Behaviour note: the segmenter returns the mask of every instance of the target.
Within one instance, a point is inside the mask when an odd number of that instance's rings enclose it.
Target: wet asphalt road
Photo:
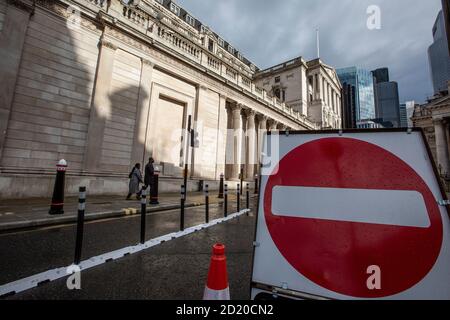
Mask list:
[[[202,298],[211,252],[211,248],[214,243],[224,243],[227,247],[228,270],[232,299],[248,299],[251,274],[252,244],[254,237],[255,217],[243,216],[237,219],[160,245],[142,252],[84,271],[81,275],[81,290],[71,291],[66,288],[66,278],[58,280],[7,298],[10,299],[198,299]],[[74,256],[75,226],[69,225],[31,231],[0,235],[0,285],[57,267],[71,265]],[[124,218],[93,222],[85,225],[85,232],[82,259],[87,258],[139,243],[140,221],[139,215]],[[179,227],[179,210],[147,215],[146,240],[177,231]],[[204,207],[186,209],[186,227],[204,223]],[[210,220],[223,217],[223,207],[213,206],[210,210]],[[235,205],[229,204],[229,212],[234,212]]]

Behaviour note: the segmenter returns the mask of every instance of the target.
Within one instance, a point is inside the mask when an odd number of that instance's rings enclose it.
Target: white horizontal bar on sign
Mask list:
[[[371,224],[389,225],[411,227],[428,228],[431,224],[423,196],[416,191],[382,190],[359,189],[322,188],[308,187],[274,186],[272,194],[272,211],[274,215],[281,216],[339,221],[356,222]]]

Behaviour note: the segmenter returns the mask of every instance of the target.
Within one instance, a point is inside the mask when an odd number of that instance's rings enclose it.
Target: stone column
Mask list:
[[[336,113],[339,118],[340,116],[340,99],[339,92],[336,92],[336,104],[337,108]]]
[[[327,99],[327,103],[330,108],[332,107],[331,104],[331,87],[329,83],[327,83],[327,95],[328,93]]]
[[[449,153],[445,130],[446,125],[442,119],[433,119],[435,131],[436,151],[438,167],[440,173],[444,175],[449,173]]]
[[[318,75],[317,76],[318,78],[317,83],[318,81],[318,86],[317,91],[318,89],[317,98],[317,99],[321,100],[321,94],[323,90],[322,89],[322,77],[320,73],[320,71]]]
[[[232,103],[228,103],[226,108],[227,114],[227,123],[226,142],[225,165],[225,177],[227,180],[232,178],[234,173],[233,172],[233,168],[235,156],[234,139],[234,135],[233,114],[233,110],[236,106]]]
[[[192,129],[195,132],[200,134],[200,129],[201,131],[199,120],[200,115],[203,113],[204,109],[207,104],[208,95],[209,87],[202,85],[197,85],[197,91],[196,98],[195,107],[192,118]],[[191,173],[190,176],[191,178],[198,179],[204,177],[204,163],[202,162],[203,156],[205,149],[203,145],[201,145],[197,148],[190,148],[190,155],[191,153],[190,160],[191,162],[189,172]],[[202,137],[199,138],[202,139]]]
[[[255,119],[256,113],[252,109],[247,112],[247,126],[248,148],[248,154],[246,171],[247,175],[246,176],[249,181],[254,179],[256,159],[256,151],[257,147],[256,136],[256,130]]]
[[[226,105],[227,97],[223,95],[219,95],[219,119],[217,137],[217,148],[216,171],[216,180],[219,180],[221,174],[225,174],[226,153],[227,135],[227,118],[228,120]]]
[[[17,7],[13,4],[7,4],[6,9],[6,13],[2,31],[0,33],[0,81],[1,85],[0,96],[0,160],[4,146],[12,104],[16,82],[23,50],[23,46],[30,17],[33,8],[24,3],[17,1]]]
[[[111,111],[111,100],[109,94],[112,79],[114,58],[117,47],[111,43],[103,39],[100,41],[101,47],[99,55],[100,55],[97,68],[95,84],[95,90],[90,115],[88,130],[87,143],[85,152],[84,167],[86,171],[98,173],[100,163],[102,146],[103,142],[106,119]]]
[[[263,115],[259,115],[257,116],[259,124],[258,137],[257,156],[257,164],[256,169],[258,173],[259,171],[259,164],[261,161],[261,157],[263,150],[263,142],[264,134],[266,133],[267,129],[267,117]]]
[[[300,87],[301,97],[300,106],[298,110],[301,114],[307,116],[308,112],[308,99],[309,101],[308,94],[308,80],[306,74],[306,69],[303,65],[300,68],[300,76],[301,78],[300,83]]]
[[[246,174],[247,154],[248,148],[247,129],[248,131],[247,124],[247,117],[246,112],[247,108],[243,105],[241,104],[239,105],[241,112],[241,129],[240,150],[240,161],[238,175],[238,177],[241,172],[243,173],[243,178],[245,178]]]
[[[323,78],[322,81],[322,95],[321,93],[322,100],[322,104],[325,104],[326,102],[326,85],[325,78]]]
[[[339,98],[338,100],[338,95],[336,91],[334,91],[335,107],[335,112],[337,116],[338,112],[338,102]]]
[[[336,91],[335,91],[334,95],[335,101],[335,112],[338,117],[339,114],[338,112],[339,106],[338,102],[339,98],[338,100],[338,95]]]
[[[338,98],[337,100],[337,95],[336,91],[333,90],[334,94],[334,111],[337,115],[337,102]]]
[[[269,130],[272,132],[277,130],[277,127],[278,123],[274,120],[269,120]]]
[[[138,102],[136,114],[136,119],[135,123],[133,144],[131,162],[130,166],[132,166],[136,163],[141,163],[142,167],[147,162],[150,155],[146,141],[149,119],[149,114],[153,68],[154,68],[154,64],[147,60],[142,59],[141,68],[141,76],[139,90]]]
[[[316,76],[318,76],[314,74],[313,76],[312,74],[312,83],[313,81],[312,87],[312,91],[313,101],[315,101],[317,97],[316,96],[317,91],[316,82]]]
[[[332,111],[333,113],[334,111],[334,91],[332,87],[331,86],[330,84],[330,107]]]
[[[445,131],[446,137],[447,147],[449,154],[449,160],[450,158],[450,121],[446,120],[448,121],[445,121]],[[450,172],[450,163],[449,165],[449,174]]]
[[[234,151],[234,156],[232,168],[232,172],[231,179],[237,180],[239,177],[240,169],[241,165],[242,143],[243,132],[242,127],[242,120],[241,109],[240,105],[236,105],[232,107],[233,131],[233,137],[234,143],[233,147]]]

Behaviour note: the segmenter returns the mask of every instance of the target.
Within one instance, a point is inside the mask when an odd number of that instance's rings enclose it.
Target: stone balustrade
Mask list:
[[[275,110],[294,121],[310,129],[318,129],[317,125],[276,98],[269,96],[265,90],[256,86],[245,74],[251,73],[235,62],[236,58],[231,58],[231,54],[223,50],[217,50],[217,54],[213,53],[203,46],[200,36],[195,34],[182,24],[171,19],[161,6],[154,4],[157,9],[165,13],[161,15],[147,5],[140,9],[140,5],[133,7],[122,5],[122,14],[118,15],[115,10],[107,10],[107,0],[77,0],[80,2],[86,2],[97,7],[99,11],[105,11],[113,17],[126,23],[135,25],[140,29],[145,28],[147,31],[146,35],[178,52],[206,68],[209,71],[225,78],[242,88],[245,93],[263,103],[272,110]],[[279,67],[280,68],[284,67],[283,64],[266,71],[270,72]],[[295,63],[298,61],[294,60],[287,63]],[[154,12],[146,12],[151,10]],[[247,65],[246,68],[250,69]]]
[[[106,9],[107,1],[108,0],[87,0],[87,2],[96,6],[102,9]]]

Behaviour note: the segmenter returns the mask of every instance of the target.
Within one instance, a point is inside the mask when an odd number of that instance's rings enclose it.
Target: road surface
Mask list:
[[[223,243],[227,246],[227,254],[230,288],[232,299],[248,299],[250,290],[251,264],[255,217],[242,217],[178,239],[173,240],[142,252],[81,272],[81,290],[68,290],[66,286],[66,278],[61,279],[9,297],[7,299],[201,299],[207,275],[212,244]],[[0,285],[54,268],[71,265],[74,253],[75,225],[69,225],[0,235]],[[85,232],[82,258],[84,259],[139,243],[140,219],[138,215],[129,217],[92,222],[85,225]],[[147,215],[147,240],[177,231],[179,227],[179,210]],[[204,223],[204,207],[186,209],[186,227]],[[223,208],[217,205],[210,208],[210,220],[223,217]],[[229,204],[229,212],[235,212],[235,204]]]

